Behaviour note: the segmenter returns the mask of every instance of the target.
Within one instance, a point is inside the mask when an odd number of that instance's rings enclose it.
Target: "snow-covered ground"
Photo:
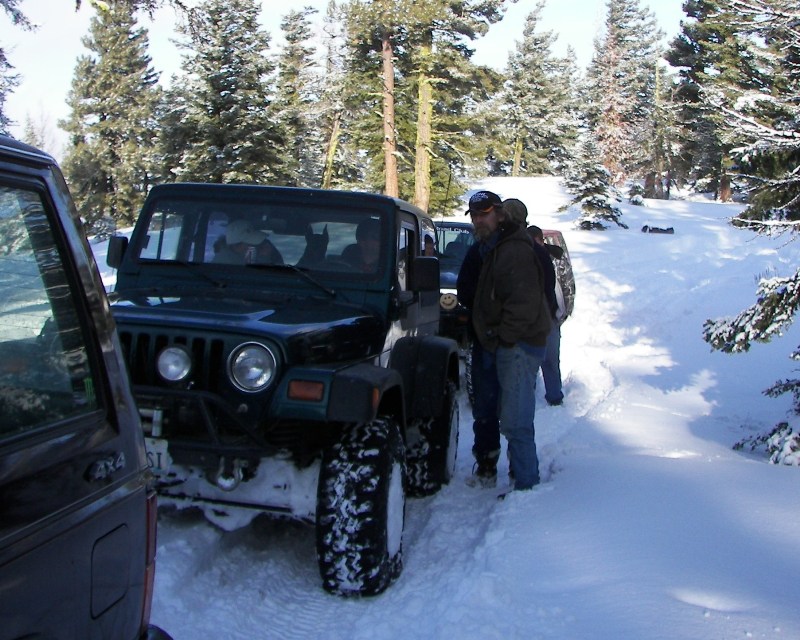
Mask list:
[[[753,302],[758,277],[792,274],[800,260],[800,245],[732,228],[726,221],[742,207],[690,200],[646,201],[646,207],[621,205],[629,228],[587,233],[573,229],[575,214],[556,211],[568,199],[555,178],[491,179],[478,185],[527,203],[530,223],[564,232],[578,282],[575,311],[562,330],[562,366],[566,397],[562,407],[548,407],[539,388],[536,419],[537,439],[545,482],[534,490],[497,501],[500,490],[469,488],[464,482],[471,472],[471,415],[462,396],[458,476],[435,497],[409,501],[406,520],[404,574],[385,594],[371,599],[345,600],[323,593],[317,571],[312,527],[262,518],[233,533],[216,529],[195,512],[162,513],[159,522],[158,566],[152,620],[179,640],[326,638],[342,639],[670,639],[800,638],[800,609],[796,600],[800,570],[800,468],[770,465],[761,457],[732,450],[734,442],[767,430],[788,416],[790,398],[768,399],[760,392],[778,379],[795,376],[789,354],[800,342],[800,328],[794,326],[784,338],[739,356],[716,353],[700,338],[704,319],[733,315]],[[642,225],[675,228],[674,236],[640,233]]]

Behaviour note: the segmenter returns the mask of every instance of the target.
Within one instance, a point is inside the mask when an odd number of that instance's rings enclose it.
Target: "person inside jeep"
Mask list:
[[[434,239],[431,235],[427,234],[424,237],[424,248],[423,255],[428,256],[437,256]]]
[[[345,248],[342,254],[342,259],[363,272],[373,272],[377,270],[378,261],[380,253],[380,231],[381,225],[380,220],[373,218],[366,218],[359,223],[356,230],[356,244],[352,244]]]
[[[225,237],[225,242],[219,249],[214,258],[214,262],[228,264],[283,264],[283,259],[280,253],[264,232],[255,229],[247,219],[238,219],[230,222],[227,227]]]

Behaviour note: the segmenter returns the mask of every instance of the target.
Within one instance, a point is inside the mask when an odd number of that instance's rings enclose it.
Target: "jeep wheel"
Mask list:
[[[414,496],[426,496],[437,492],[443,485],[448,484],[454,475],[458,444],[459,414],[456,393],[456,385],[448,381],[443,400],[443,410],[438,418],[419,419],[412,422],[409,435],[410,442],[407,461],[408,492]]]
[[[358,425],[345,431],[340,442],[326,451],[320,472],[316,522],[317,556],[324,589],[329,592],[345,596],[369,596],[381,593],[398,577],[402,569],[402,540],[405,505],[404,476],[404,449],[399,427],[393,418],[381,417],[369,423]]]

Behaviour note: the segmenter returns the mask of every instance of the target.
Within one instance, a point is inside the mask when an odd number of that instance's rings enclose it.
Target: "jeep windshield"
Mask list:
[[[442,288],[454,288],[459,270],[469,248],[475,241],[472,224],[468,223],[445,221],[435,221],[438,239],[441,279]]]
[[[227,270],[235,271],[253,265],[284,265],[322,276],[326,274],[369,279],[378,277],[385,261],[381,253],[388,244],[382,240],[389,233],[377,208],[354,209],[329,203],[267,202],[256,200],[230,199],[199,200],[195,198],[169,197],[157,199],[145,214],[146,227],[132,241],[132,257],[141,266],[173,262],[188,265],[213,265],[219,274]],[[288,268],[277,272],[296,274],[296,269]]]

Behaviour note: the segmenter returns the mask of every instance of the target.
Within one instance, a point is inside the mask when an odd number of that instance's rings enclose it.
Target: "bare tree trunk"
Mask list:
[[[385,192],[387,196],[399,197],[399,188],[397,154],[397,146],[395,130],[394,74],[393,57],[393,49],[390,34],[385,33],[382,40],[383,86],[383,119],[385,174]]]
[[[424,211],[428,210],[430,203],[431,180],[430,171],[431,163],[433,103],[431,78],[428,72],[432,55],[431,34],[419,50],[420,61],[418,79],[418,108],[417,131],[415,155],[415,181],[414,204]]]
[[[732,193],[731,180],[729,174],[724,174],[720,177],[719,196],[719,202],[727,202],[731,201],[732,197]]]
[[[327,146],[325,158],[321,188],[326,189],[331,189],[334,161],[335,155],[337,150],[341,127],[341,112],[337,111],[334,115],[332,123],[331,131]]]
[[[651,171],[647,173],[645,177],[644,188],[644,198],[656,198],[656,173]]]
[[[522,137],[518,135],[515,140],[514,147],[514,152],[511,177],[516,177],[520,175],[521,161],[522,151],[523,145],[523,141]]]

